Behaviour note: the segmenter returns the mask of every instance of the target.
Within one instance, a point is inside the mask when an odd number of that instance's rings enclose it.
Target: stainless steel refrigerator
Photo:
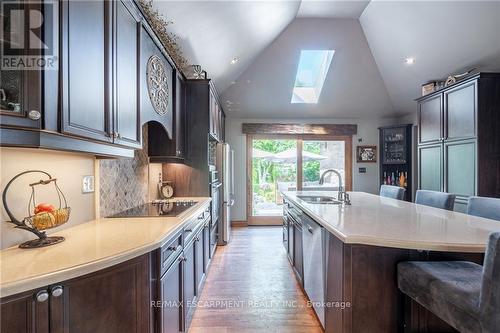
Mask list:
[[[230,241],[231,227],[231,213],[230,215],[231,208],[234,204],[234,152],[228,143],[217,143],[216,166],[222,185],[220,200],[220,213],[218,229],[218,235],[219,233],[218,241],[219,245],[225,245]]]

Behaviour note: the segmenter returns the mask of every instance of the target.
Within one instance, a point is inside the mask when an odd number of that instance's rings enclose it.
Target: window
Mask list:
[[[335,50],[302,50],[300,56],[296,77],[291,100],[291,103],[317,103],[323,87],[324,82],[334,54]]]

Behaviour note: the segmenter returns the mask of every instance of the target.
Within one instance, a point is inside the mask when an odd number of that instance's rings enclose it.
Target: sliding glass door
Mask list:
[[[338,177],[332,173],[324,179],[324,184],[320,185],[319,182],[321,174],[329,169],[335,169],[340,173],[344,182],[346,181],[345,158],[345,141],[321,140],[304,140],[302,146],[302,186],[301,190],[306,191],[322,190],[323,191],[337,191],[339,186]]]
[[[283,201],[282,192],[299,190],[308,191],[321,190],[334,191],[338,190],[338,178],[334,175],[326,178],[324,184],[319,184],[321,174],[328,169],[334,169],[340,172],[347,189],[350,189],[351,181],[351,142],[350,138],[341,137],[317,138],[321,136],[275,136],[271,135],[263,136],[254,136],[248,135],[247,140],[247,212],[249,224],[281,224],[282,209]]]

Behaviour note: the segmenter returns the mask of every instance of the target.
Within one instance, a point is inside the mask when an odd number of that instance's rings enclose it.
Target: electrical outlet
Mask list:
[[[90,193],[94,192],[94,176],[90,175],[88,175],[82,177],[82,193]]]

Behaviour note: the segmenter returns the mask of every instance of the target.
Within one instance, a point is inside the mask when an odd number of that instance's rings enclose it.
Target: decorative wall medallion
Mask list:
[[[154,55],[149,58],[147,65],[147,84],[150,100],[156,113],[160,115],[165,115],[167,111],[169,95],[168,79],[166,67],[162,61],[158,56]]]

